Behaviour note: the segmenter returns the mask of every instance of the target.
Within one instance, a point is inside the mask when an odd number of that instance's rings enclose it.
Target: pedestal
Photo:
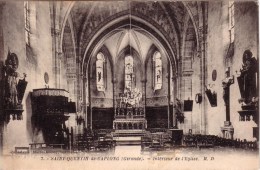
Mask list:
[[[233,139],[234,129],[230,121],[224,121],[224,127],[221,127],[222,135],[223,133],[223,138],[229,139]]]

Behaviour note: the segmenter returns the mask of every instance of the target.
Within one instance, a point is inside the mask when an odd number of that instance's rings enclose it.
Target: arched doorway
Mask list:
[[[172,106],[172,99],[175,94],[176,89],[176,81],[172,81],[172,77],[176,74],[177,70],[175,56],[165,39],[158,30],[145,21],[137,17],[131,18],[131,25],[129,25],[130,21],[128,15],[126,15],[113,21],[113,25],[108,24],[106,29],[101,29],[90,42],[86,50],[82,65],[83,73],[87,77],[83,84],[83,89],[87,95],[84,96],[89,105],[86,110],[87,126],[92,128],[112,128],[118,126],[111,124],[116,115],[129,119],[134,117],[143,118],[142,128],[146,125],[151,128],[168,128],[173,125]],[[100,52],[100,49],[105,47],[108,50],[109,66],[111,69],[111,74],[104,83],[112,85],[105,90],[98,90],[96,82],[98,75],[96,66],[97,56]],[[130,97],[136,92],[141,94],[138,103],[135,97],[126,98],[128,89]],[[157,115],[146,115],[146,108],[152,113],[155,112],[160,113]],[[128,104],[123,106],[126,108],[119,108],[124,100],[128,100]],[[147,99],[151,107],[154,102],[157,107],[151,108],[147,108]],[[101,99],[96,102],[97,92]],[[146,96],[147,91],[151,94],[149,99]],[[150,120],[146,124],[146,117]],[[127,70],[127,65],[131,67]],[[100,123],[105,126],[100,127]],[[147,71],[148,66],[150,70]],[[97,102],[99,106],[97,108]],[[163,111],[163,114],[159,114]]]

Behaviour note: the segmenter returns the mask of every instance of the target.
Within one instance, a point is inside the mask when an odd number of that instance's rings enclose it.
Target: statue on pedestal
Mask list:
[[[27,85],[27,81],[25,81],[26,75],[24,73],[24,77],[17,82],[17,78],[19,77],[19,73],[17,71],[19,65],[19,61],[17,55],[13,53],[8,52],[7,59],[5,60],[4,71],[4,109],[7,115],[8,115],[12,114],[14,118],[19,120],[22,119],[22,114],[23,110],[22,105],[22,101],[25,91]]]
[[[258,64],[257,60],[253,57],[252,53],[250,50],[246,50],[243,55],[243,62],[242,69],[240,69],[240,76],[237,78],[241,95],[242,98],[239,101],[245,105],[249,105],[257,98],[258,98],[257,84],[257,80],[256,75],[258,68]]]
[[[5,95],[4,93],[5,100],[5,104],[6,108],[13,108],[17,105],[18,101],[17,95],[18,97],[17,88],[17,80],[16,80],[19,75],[16,71],[18,67],[19,63],[19,61],[17,55],[14,53],[9,53],[6,60],[5,61],[5,65],[4,69],[5,73]]]
[[[241,96],[242,97],[238,100],[241,105],[242,110],[238,111],[240,115],[240,120],[243,121],[249,121],[252,119],[249,117],[252,117],[254,121],[258,124],[259,123],[258,118],[259,103],[258,102],[259,98],[258,93],[258,62],[255,57],[254,59],[252,52],[250,50],[246,50],[243,54],[243,62],[242,67],[240,70],[240,74],[237,78],[238,83]]]

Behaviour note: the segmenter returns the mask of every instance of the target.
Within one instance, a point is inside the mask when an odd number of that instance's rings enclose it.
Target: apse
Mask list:
[[[88,126],[93,128],[102,129],[114,129],[113,121],[118,111],[124,109],[122,108],[128,92],[134,96],[135,92],[139,94],[138,101],[133,106],[137,113],[142,112],[142,122],[146,122],[141,126],[150,128],[159,127],[167,127],[172,126],[173,120],[172,113],[170,107],[172,108],[170,94],[173,88],[170,88],[170,79],[173,69],[170,65],[170,61],[165,49],[155,38],[150,35],[143,29],[139,27],[130,25],[125,25],[113,30],[105,36],[101,37],[101,41],[96,44],[95,50],[89,60],[88,67],[88,71],[86,75],[88,79],[86,90],[86,98],[88,105],[86,110],[87,114]],[[138,125],[130,124],[130,127],[140,126]],[[124,105],[125,108],[130,107],[131,104],[127,105]]]

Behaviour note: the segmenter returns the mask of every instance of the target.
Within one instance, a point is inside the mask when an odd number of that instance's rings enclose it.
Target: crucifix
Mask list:
[[[230,68],[228,68],[225,72],[226,78],[222,80],[223,94],[223,99],[225,103],[226,109],[226,121],[229,122],[230,122],[230,87],[233,83],[234,85],[234,76],[230,76]]]
[[[233,83],[234,85],[234,76],[230,76],[230,68],[228,68],[225,72],[226,78],[222,80],[223,94],[223,99],[225,103],[226,111],[226,121],[224,123],[224,127],[221,127],[221,132],[222,130],[223,136],[224,138],[233,139],[234,129],[232,125],[231,126],[230,117],[230,87]]]

